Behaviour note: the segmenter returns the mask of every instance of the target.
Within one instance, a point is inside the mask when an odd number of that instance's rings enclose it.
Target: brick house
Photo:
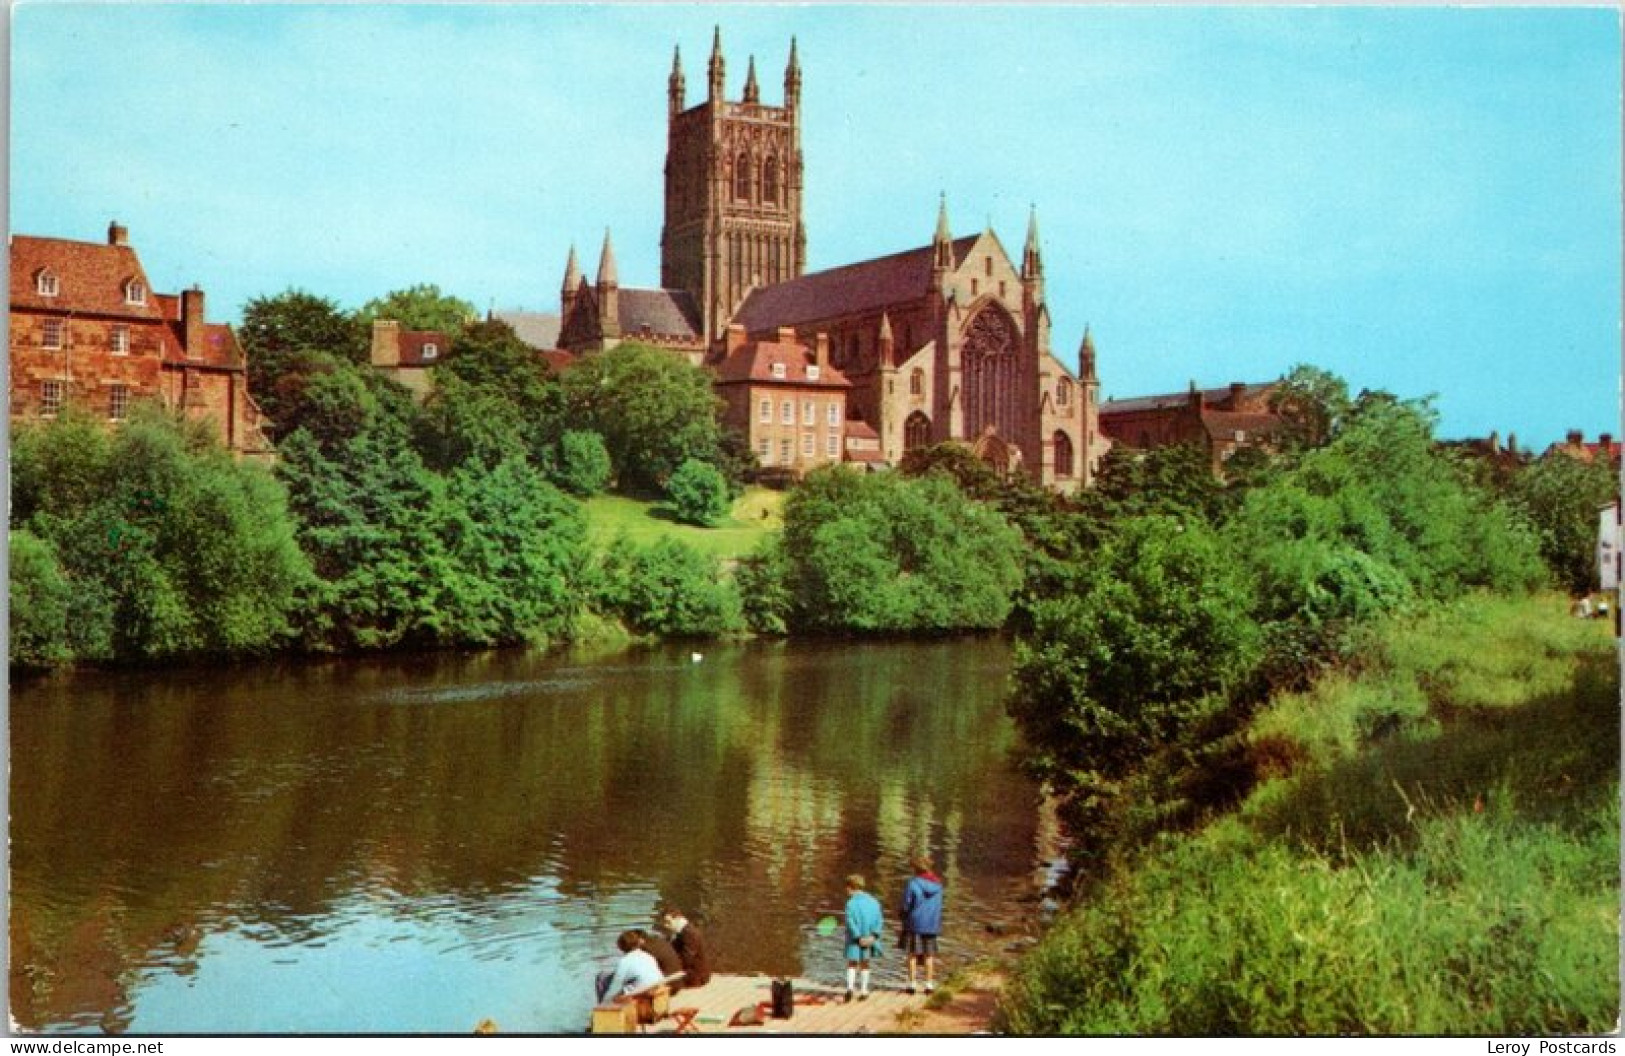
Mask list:
[[[196,286],[177,295],[155,294],[123,225],[112,223],[105,244],[16,235],[10,244],[10,412],[14,421],[50,419],[70,404],[103,415],[113,424],[126,418],[133,401],[153,399],[191,419],[212,421],[224,446],[238,455],[270,457],[274,452],[262,429],[262,414],[248,392],[246,359],[231,327],[206,321],[204,292]]]
[[[411,391],[417,400],[423,401],[433,389],[432,369],[439,363],[449,349],[449,339],[446,334],[434,331],[404,331],[396,320],[375,319],[372,325],[370,360],[373,367]]]
[[[1208,452],[1215,472],[1221,472],[1224,463],[1238,450],[1250,447],[1271,447],[1283,420],[1270,409],[1270,400],[1279,383],[1247,384],[1236,382],[1224,388],[1200,390],[1193,383],[1187,392],[1105,401],[1099,408],[1100,430],[1115,444],[1141,450],[1190,443]]]
[[[1545,454],[1559,454],[1589,464],[1602,460],[1619,461],[1621,456],[1621,443],[1606,433],[1600,434],[1597,442],[1586,442],[1582,430],[1569,430],[1564,441],[1549,445]]]
[[[801,476],[813,468],[846,460],[847,394],[850,384],[840,371],[830,366],[827,343],[820,335],[811,349],[788,328],[765,340],[749,338],[741,326],[731,326],[726,333],[723,358],[714,366],[714,389],[724,402],[723,422],[746,438],[764,473]]]

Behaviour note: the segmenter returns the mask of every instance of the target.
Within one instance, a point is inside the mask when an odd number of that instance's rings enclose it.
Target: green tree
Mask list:
[[[685,459],[693,458],[717,465],[721,458],[720,400],[714,395],[708,373],[669,352],[635,344],[624,344],[611,350],[584,357],[562,377],[567,419],[572,428],[594,430],[602,436],[614,463],[620,488],[657,493]]]
[[[732,580],[723,577],[717,560],[671,537],[665,537],[644,548],[621,539],[612,544],[603,561],[600,603],[639,633],[676,637],[709,637],[735,632],[743,626],[739,597]]]
[[[608,450],[601,436],[595,432],[567,430],[560,438],[554,476],[559,486],[572,494],[582,497],[590,497],[603,491],[611,479],[613,468]]]
[[[967,498],[943,475],[914,479],[891,475],[861,475],[841,467],[830,467],[811,472],[786,502],[783,555],[792,626],[813,630],[940,631],[1001,628],[1009,615],[1022,579],[1022,536],[997,511]]]
[[[1172,745],[1222,704],[1226,693],[1249,675],[1259,653],[1259,629],[1250,617],[1251,586],[1236,556],[1216,533],[1198,522],[1163,516],[1124,518],[1083,576],[1075,593],[1036,604],[1033,631],[1018,644],[1009,706],[1031,754],[1033,769],[1071,802],[1073,818],[1098,821],[1126,779],[1153,754]]]
[[[440,332],[454,338],[476,319],[476,309],[471,303],[443,292],[435,284],[420,284],[390,292],[363,305],[357,314],[357,322],[368,334],[374,319],[396,320],[404,330]]]
[[[727,481],[717,467],[690,457],[680,465],[667,482],[667,493],[672,508],[679,520],[701,527],[709,527],[719,522],[727,515],[730,505],[730,493]]]
[[[332,301],[302,290],[290,289],[274,296],[254,298],[246,305],[239,333],[248,362],[250,388],[271,424],[272,436],[278,438],[293,430],[305,377],[313,372],[331,370],[338,363],[364,364],[369,358],[368,338],[356,319]]]
[[[1286,423],[1285,438],[1290,446],[1298,450],[1322,447],[1336,436],[1353,408],[1346,381],[1322,368],[1299,364],[1288,372],[1270,398],[1270,408]]]
[[[10,665],[15,668],[36,669],[51,668],[70,661],[73,654],[68,635],[68,623],[73,604],[72,585],[61,569],[50,543],[25,529],[10,533],[9,545]]]
[[[1160,514],[1196,518],[1211,523],[1221,519],[1226,503],[1225,488],[1214,472],[1207,452],[1195,444],[1179,444],[1140,450],[1120,445],[1113,447],[1102,461],[1092,500],[1105,504],[1109,517],[1124,517]]]
[[[1596,552],[1600,510],[1618,497],[1618,466],[1605,461],[1587,463],[1553,452],[1516,472],[1507,490],[1508,501],[1534,531],[1542,557],[1558,583],[1575,595],[1591,591],[1598,581]]]

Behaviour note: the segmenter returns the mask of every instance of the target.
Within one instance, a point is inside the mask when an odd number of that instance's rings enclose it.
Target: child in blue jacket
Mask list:
[[[880,954],[880,941],[883,924],[880,902],[865,890],[865,880],[860,874],[849,875],[845,885],[848,898],[845,909],[846,939],[845,954],[847,963],[845,1002],[853,1000],[855,984],[859,986],[858,1000],[866,1000],[869,995],[871,973],[870,962]]]
[[[934,991],[934,970],[942,921],[943,882],[933,871],[930,859],[921,854],[913,862],[916,873],[905,885],[901,909],[903,935],[902,942],[908,966],[908,993],[915,994],[917,966],[923,961],[925,969],[925,993]]]

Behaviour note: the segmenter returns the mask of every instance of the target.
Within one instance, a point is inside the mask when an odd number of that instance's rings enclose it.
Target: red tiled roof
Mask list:
[[[143,269],[132,247],[20,235],[11,238],[10,271],[12,308],[52,309],[148,321],[161,321],[162,317]],[[58,294],[52,298],[37,293],[36,274],[48,267],[58,278]],[[131,278],[139,280],[148,293],[145,305],[126,304],[125,285]]]
[[[449,347],[449,340],[444,333],[431,331],[401,331],[399,337],[400,367],[424,367],[436,365],[445,355]],[[435,346],[435,355],[425,357],[424,353],[425,347],[431,345]]]
[[[769,341],[751,341],[734,350],[716,368],[716,383],[731,384],[744,382],[832,388],[843,388],[851,386],[844,374],[828,363],[822,367],[816,380],[807,375],[815,366],[806,348],[800,344]],[[773,364],[784,364],[783,377],[774,375]]]
[[[876,430],[867,423],[859,419],[852,419],[845,422],[845,436],[850,439],[871,440],[878,441],[879,436]]]
[[[537,354],[554,372],[561,372],[573,366],[578,358],[575,354],[561,349],[544,349]]]
[[[933,246],[929,245],[913,250],[808,275],[782,283],[756,289],[747,296],[733,321],[744,325],[751,333],[851,314],[918,299],[928,291],[934,260]],[[952,244],[956,261],[962,261],[980,236],[963,237]]]

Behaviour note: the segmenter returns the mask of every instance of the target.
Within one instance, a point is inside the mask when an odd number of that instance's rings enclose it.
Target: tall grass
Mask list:
[[[1619,1011],[1618,669],[1606,627],[1566,617],[1562,599],[1473,599],[1424,619],[1387,625],[1367,641],[1358,669],[1264,707],[1247,736],[1279,770],[1234,813],[1197,834],[1163,837],[1131,863],[1094,885],[1021,965],[1000,1009],[1004,1028],[1017,1033],[1214,1034],[1544,1034],[1612,1031]]]

